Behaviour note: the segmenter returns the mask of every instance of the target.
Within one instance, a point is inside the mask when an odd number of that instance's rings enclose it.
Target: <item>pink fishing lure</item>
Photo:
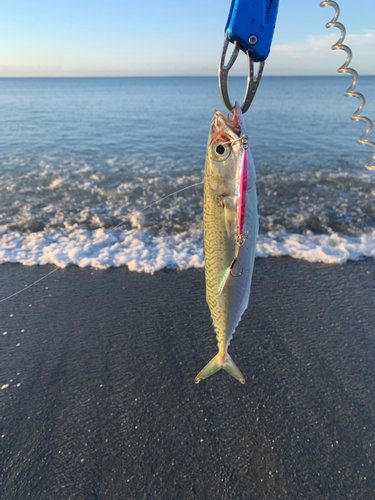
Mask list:
[[[248,175],[248,165],[247,152],[244,148],[242,155],[242,157],[238,174],[237,185],[237,222],[238,230],[237,237],[241,240],[243,230],[244,222],[246,207],[246,198]]]

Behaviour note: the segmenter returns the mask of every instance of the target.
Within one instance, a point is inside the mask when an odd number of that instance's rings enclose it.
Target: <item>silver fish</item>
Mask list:
[[[227,118],[215,110],[209,134],[205,168],[204,191],[204,231],[203,238],[205,261],[206,299],[209,306],[218,343],[218,353],[195,378],[197,383],[223,368],[244,384],[244,377],[233,361],[228,353],[228,347],[234,332],[248,304],[255,257],[258,223],[255,165],[251,153],[248,147],[246,129],[241,109],[237,102],[231,115]]]

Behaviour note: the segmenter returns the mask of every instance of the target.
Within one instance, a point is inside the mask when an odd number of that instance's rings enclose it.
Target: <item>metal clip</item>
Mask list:
[[[253,60],[256,62],[264,61],[268,56],[270,51],[278,10],[279,0],[232,0],[228,19],[224,30],[227,34],[230,41],[237,43],[241,50],[245,52],[249,52]]]
[[[228,74],[238,56],[240,48],[236,42],[234,45],[234,49],[227,65],[225,65],[225,60],[229,42],[227,33],[225,36],[219,70],[219,86],[222,99],[225,105],[229,111],[232,111],[234,107],[230,100],[228,90]],[[249,108],[255,96],[263,71],[264,65],[264,61],[260,62],[258,73],[254,79],[254,62],[249,52],[247,52],[248,68],[247,86],[244,101],[241,107],[242,113],[245,113]]]
[[[269,54],[275,26],[278,8],[279,0],[232,0],[228,18],[225,29],[225,38],[219,70],[219,85],[222,98],[225,105],[231,112],[234,107],[230,100],[228,92],[228,74],[230,70],[237,58],[240,49],[246,54],[248,62],[248,70],[247,87],[244,101],[241,107],[243,114],[248,110],[253,100],[262,76],[265,60]],[[229,42],[234,43],[234,48],[228,64],[224,64]],[[254,76],[254,63],[259,62],[259,70],[256,76]]]

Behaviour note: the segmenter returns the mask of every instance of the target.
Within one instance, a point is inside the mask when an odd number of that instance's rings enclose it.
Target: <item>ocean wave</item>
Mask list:
[[[163,234],[156,235],[145,231],[135,229],[114,231],[78,229],[73,231],[56,231],[52,230],[32,233],[12,232],[0,232],[0,263],[20,263],[26,265],[41,265],[52,264],[63,267],[70,265],[103,269],[114,267],[126,266],[132,271],[151,273],[166,268],[179,269],[204,268],[204,260],[202,242],[202,230],[196,229],[171,235]],[[318,235],[313,233],[299,234],[276,232],[259,235],[257,243],[257,257],[273,257],[288,256],[314,263],[340,264],[350,260],[356,260],[366,257],[375,257],[375,229],[371,232],[357,237],[344,236],[336,233]]]
[[[315,234],[311,233],[303,234],[271,233],[259,235],[257,245],[257,257],[272,257],[289,256],[293,258],[305,260],[312,263],[341,264],[349,260],[358,260],[365,257],[375,257],[375,229],[371,233],[353,237],[341,235],[333,232],[330,234]]]
[[[133,212],[162,199],[165,195],[198,182],[203,179],[203,159],[199,168],[184,163],[181,159],[168,159],[154,158],[146,161],[141,158],[121,159],[112,157],[104,163],[90,163],[72,158],[58,158],[46,157],[39,161],[31,160],[21,168],[13,157],[4,162],[2,166],[12,166],[13,172],[5,170],[0,174],[0,223],[7,226],[10,231],[21,231],[59,230],[76,228],[92,230],[102,227],[107,229],[118,224]],[[259,205],[260,229],[262,233],[279,232],[302,234],[311,231],[316,234],[328,234],[332,232],[356,238],[375,225],[375,210],[374,205],[375,179],[372,174],[347,162],[341,166],[337,162],[329,167],[323,166],[315,158],[315,164],[309,164],[314,156],[289,155],[277,165],[266,162],[258,165],[257,186]],[[189,230],[191,226],[201,224],[203,208],[203,186],[197,186],[187,192],[173,196],[152,208],[143,219],[143,230],[157,231],[165,228],[172,234]],[[297,169],[299,163],[303,164],[302,170]]]
[[[6,232],[0,236],[0,264],[7,263],[20,263],[26,265],[41,265],[52,264],[63,267],[72,264],[82,267],[91,267],[99,269],[106,269],[113,267],[127,266],[130,271],[153,273],[164,268],[184,269],[193,268],[202,268],[204,264],[202,244],[202,232],[197,230],[171,235],[153,235],[149,233],[137,230],[105,231],[101,229],[94,231],[79,229],[72,232],[62,231],[49,231],[24,234],[19,232]]]

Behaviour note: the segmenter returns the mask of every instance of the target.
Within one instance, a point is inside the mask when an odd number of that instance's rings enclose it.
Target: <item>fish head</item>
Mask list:
[[[243,150],[243,145],[240,139],[244,132],[243,120],[241,110],[236,102],[236,106],[231,114],[227,117],[215,110],[209,134],[206,159],[206,175],[213,195],[217,197],[232,198],[236,197],[237,178],[236,177]]]

